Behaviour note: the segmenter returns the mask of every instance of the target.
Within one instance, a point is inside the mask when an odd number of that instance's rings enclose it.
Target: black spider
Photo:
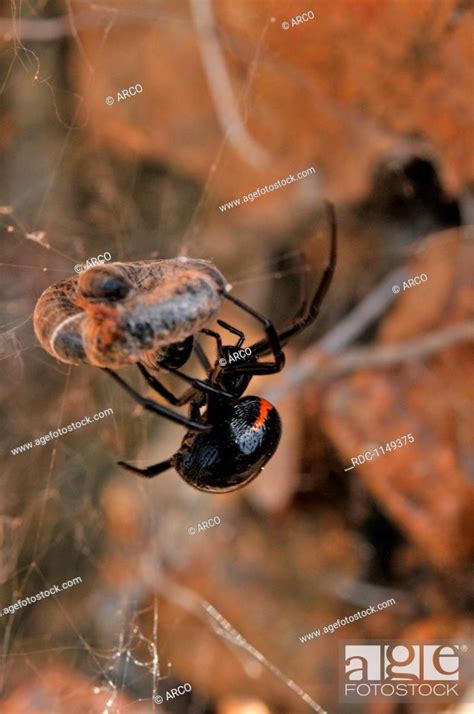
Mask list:
[[[326,203],[330,224],[330,253],[328,263],[309,306],[304,300],[291,324],[278,332],[271,321],[240,300],[225,292],[222,296],[259,321],[265,330],[265,338],[251,345],[249,359],[222,367],[220,363],[243,345],[245,334],[223,320],[218,320],[219,325],[238,336],[237,345],[223,345],[220,334],[206,328],[200,331],[216,339],[218,356],[213,367],[202,350],[196,352],[207,373],[207,380],[194,379],[168,364],[160,363],[160,367],[172,373],[191,386],[180,398],[174,395],[140,363],[138,367],[150,386],[173,406],[190,405],[189,416],[183,416],[164,406],[142,396],[111,369],[105,369],[121,387],[144,408],[185,426],[188,430],[178,451],[166,461],[141,469],[124,462],[118,462],[122,467],[144,477],[151,478],[173,467],[186,482],[202,491],[220,493],[235,490],[244,486],[256,477],[276,451],[281,435],[281,422],[276,408],[262,397],[243,395],[253,376],[272,374],[280,371],[286,363],[282,347],[292,337],[301,332],[314,322],[330,285],[336,265],[336,220],[332,204]],[[271,354],[274,359],[269,362],[259,362],[258,357]]]

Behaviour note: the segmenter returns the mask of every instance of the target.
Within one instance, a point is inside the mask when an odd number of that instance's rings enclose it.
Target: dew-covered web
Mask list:
[[[274,285],[301,278],[304,268],[295,260],[300,252],[291,246],[274,253],[259,249],[248,269],[200,240],[215,205],[215,174],[225,147],[231,143],[254,164],[265,160],[265,150],[245,130],[252,81],[259,67],[271,16],[263,27],[239,93],[233,95],[225,61],[226,39],[208,30],[216,22],[210,1],[192,0],[187,4],[141,1],[132,3],[12,2],[2,3],[0,68],[2,172],[0,186],[2,316],[0,342],[4,460],[0,508],[2,608],[79,576],[82,581],[62,592],[2,615],[2,698],[9,711],[26,712],[33,701],[38,711],[79,712],[213,711],[226,692],[261,699],[270,680],[289,692],[289,711],[322,710],[300,684],[290,662],[265,647],[265,638],[251,627],[241,631],[232,623],[237,603],[227,608],[225,594],[212,590],[231,567],[239,529],[245,539],[246,518],[240,521],[235,498],[217,502],[192,490],[171,473],[158,484],[124,476],[114,464],[118,457],[148,463],[170,456],[182,436],[180,429],[147,417],[123,397],[98,369],[69,366],[53,360],[39,347],[31,326],[35,301],[47,286],[72,274],[74,266],[108,250],[116,261],[186,254],[224,260],[228,281],[259,298]],[[93,109],[84,96],[97,79],[98,60],[117,28],[147,37],[155,22],[183,29],[183,43],[191,29],[198,42],[222,130],[222,140],[203,179],[197,180],[162,164],[155,171],[143,157],[95,147],[88,130]],[[114,415],[48,443],[14,454],[12,450],[42,435],[110,407]],[[187,529],[212,515],[220,515],[222,528],[192,539]],[[174,702],[158,703],[167,691],[189,680],[193,690]],[[156,212],[145,210],[141,192],[167,196]],[[95,55],[81,33],[95,33]],[[239,608],[245,608],[245,581],[241,582]],[[258,530],[252,522],[252,538],[258,546]],[[249,690],[238,690],[247,679]],[[175,210],[173,195],[182,205]],[[166,237],[157,243],[157,231]]]

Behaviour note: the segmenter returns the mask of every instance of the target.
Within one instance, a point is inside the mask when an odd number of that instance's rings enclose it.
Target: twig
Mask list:
[[[268,161],[268,156],[266,152],[250,135],[247,131],[240,115],[224,56],[217,38],[217,30],[214,17],[211,0],[189,0],[198,38],[198,44],[211,95],[215,106],[218,119],[226,135],[237,152],[241,155],[244,160],[258,168]]]
[[[328,358],[328,352],[314,347],[306,351],[301,359],[296,365],[295,370],[285,382],[272,390],[267,391],[266,397],[273,401],[278,401],[292,388],[300,388],[310,380],[320,383],[324,383],[358,370],[375,369],[382,369],[393,366],[404,361],[425,358],[442,350],[460,343],[474,341],[474,323],[460,323],[426,334],[419,338],[394,345],[382,345],[373,347],[352,349],[341,356],[333,359]]]
[[[408,270],[405,266],[390,272],[353,310],[319,341],[317,351],[322,350],[329,354],[336,353],[350,343],[366,330],[368,326],[385,312],[395,299],[395,295],[391,289],[394,285],[400,284],[408,274]],[[310,348],[307,353],[311,352]]]
[[[271,401],[277,401],[294,388],[302,386],[305,382],[314,377],[316,371],[327,356],[338,352],[357,338],[367,327],[384,313],[394,300],[395,296],[392,292],[391,287],[401,283],[408,273],[407,268],[397,268],[386,276],[353,310],[322,338],[314,345],[306,349],[294,366],[285,375],[277,386],[267,391],[265,396]]]
[[[406,268],[394,270],[345,318],[314,345],[305,350],[294,366],[282,379],[279,384],[266,392],[265,397],[273,402],[281,400],[284,395],[295,388],[300,388],[310,380],[323,383],[357,370],[371,368],[386,368],[407,360],[427,357],[455,344],[474,340],[474,323],[460,323],[439,329],[409,341],[393,345],[379,345],[368,347],[355,348],[336,358],[330,359],[358,337],[373,321],[381,316],[392,302],[395,296],[391,290],[391,286],[399,284],[403,281],[407,273]]]
[[[474,323],[460,323],[426,334],[419,338],[405,342],[392,345],[382,345],[373,347],[356,349],[351,350],[327,365],[323,365],[320,372],[315,375],[316,379],[323,382],[340,377],[348,373],[362,369],[375,368],[383,369],[404,361],[427,357],[453,345],[464,342],[474,341]]]

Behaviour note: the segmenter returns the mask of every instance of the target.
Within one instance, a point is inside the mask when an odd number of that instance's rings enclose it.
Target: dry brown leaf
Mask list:
[[[392,451],[347,472],[348,478],[360,478],[383,509],[409,539],[417,545],[427,560],[440,569],[462,569],[467,565],[474,546],[472,513],[474,492],[468,469],[472,459],[472,435],[474,431],[474,368],[471,343],[447,349],[432,358],[404,363],[389,371],[360,372],[335,383],[326,391],[323,421],[327,432],[349,467],[352,458],[409,433],[413,434],[415,442]],[[472,308],[466,298],[469,291],[469,270],[473,263],[473,243],[446,239],[442,235],[437,239],[430,239],[410,265],[411,276],[423,271],[430,277],[428,282],[407,291],[387,319],[381,331],[380,342],[392,342],[423,334],[426,330],[470,319]]]

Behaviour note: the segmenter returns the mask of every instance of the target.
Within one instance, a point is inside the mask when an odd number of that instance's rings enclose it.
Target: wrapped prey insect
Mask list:
[[[61,281],[46,289],[37,302],[34,313],[34,330],[41,345],[51,355],[64,362],[77,365],[83,363],[116,370],[138,361],[154,368],[168,357],[174,367],[183,365],[192,351],[194,335],[217,316],[224,297],[230,286],[215,266],[209,261],[181,257],[174,259],[122,263],[118,262],[94,267],[80,274]]]

